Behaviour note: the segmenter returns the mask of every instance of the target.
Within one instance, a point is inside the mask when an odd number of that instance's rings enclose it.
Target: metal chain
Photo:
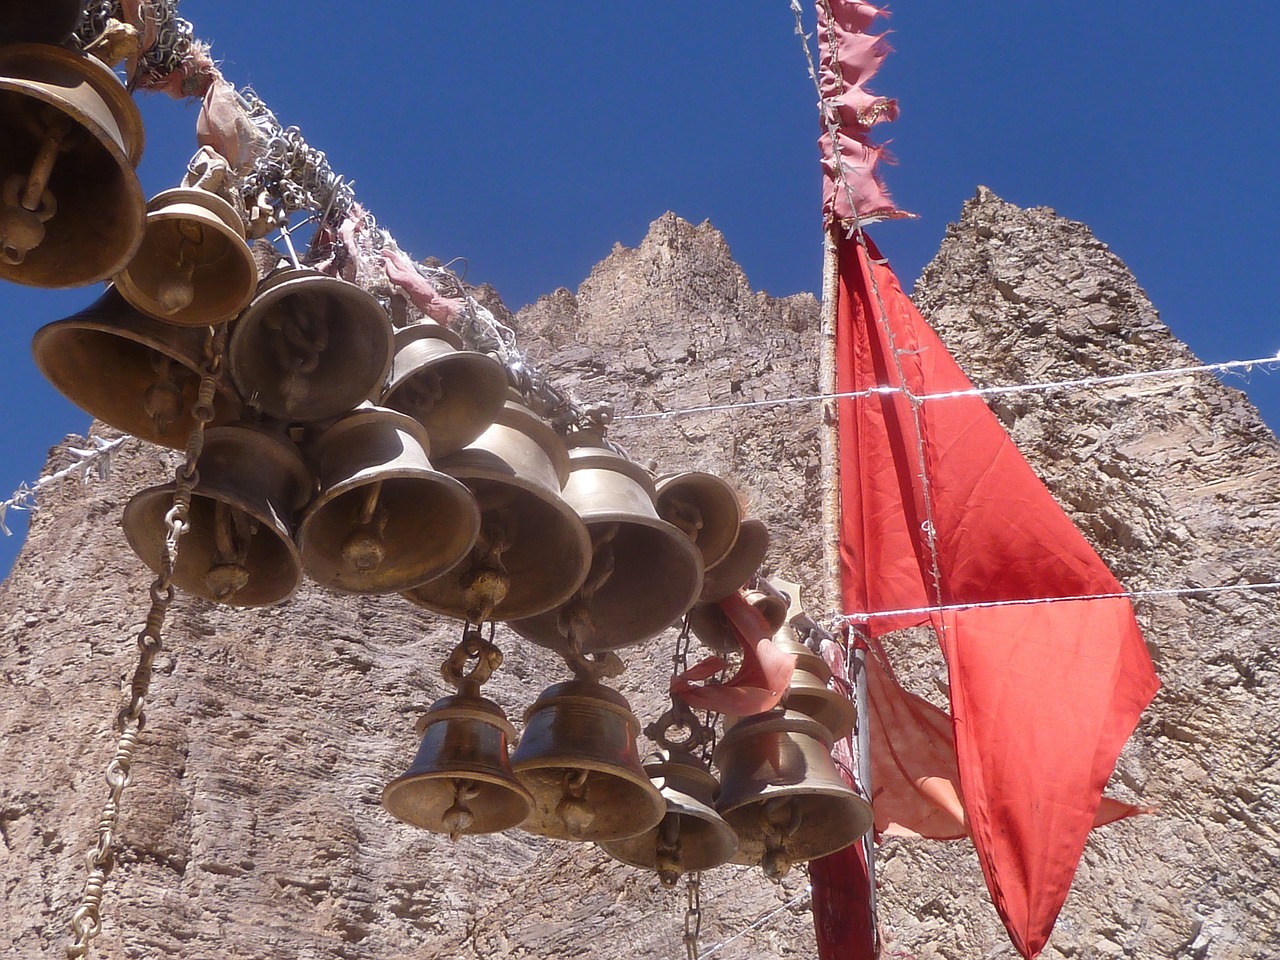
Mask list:
[[[684,919],[684,932],[683,939],[687,960],[698,960],[699,952],[699,938],[702,920],[702,915],[700,895],[700,885],[701,875],[699,871],[687,875],[687,906]]]
[[[201,381],[193,413],[194,423],[183,464],[177,468],[174,503],[165,518],[166,538],[160,573],[149,588],[151,604],[143,627],[137,637],[139,656],[129,687],[129,699],[117,714],[116,726],[120,733],[114,756],[105,769],[109,795],[98,822],[97,840],[86,856],[88,872],[81,903],[70,919],[74,938],[66,947],[66,956],[72,960],[87,956],[93,940],[102,932],[101,909],[106,882],[115,864],[117,844],[116,834],[123,792],[132,782],[132,763],[141,732],[146,724],[145,707],[156,657],[163,648],[162,630],[168,608],[176,595],[172,583],[180,538],[188,531],[192,490],[198,482],[196,463],[203,448],[205,427],[214,417],[213,400],[222,368],[227,333],[225,324],[212,331],[206,341]]]

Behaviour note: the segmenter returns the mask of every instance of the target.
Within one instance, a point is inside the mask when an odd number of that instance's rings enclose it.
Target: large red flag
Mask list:
[[[1159,686],[1151,662],[1122,588],[1030,468],[983,400],[974,396],[918,403],[892,392],[839,401],[844,606],[852,616],[865,615],[870,635],[932,622],[949,666],[953,729],[964,812],[995,906],[1020,953],[1033,959],[1043,947],[1063,902],[1118,753]],[[902,386],[916,395],[971,389],[971,384],[908,299],[874,247],[855,238],[840,241],[837,317],[838,389],[843,393]],[[922,608],[991,603],[999,605],[931,613]],[[1092,598],[1050,603],[1016,603],[1045,597]]]

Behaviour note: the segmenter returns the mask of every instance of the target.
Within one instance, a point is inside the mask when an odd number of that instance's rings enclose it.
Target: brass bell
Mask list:
[[[773,636],[774,645],[786,653],[794,654],[796,658],[795,672],[783,700],[786,709],[798,711],[820,723],[830,731],[834,740],[842,740],[850,735],[856,722],[856,707],[849,698],[828,686],[833,673],[823,658],[799,640],[791,626],[785,626]]]
[[[740,849],[732,862],[761,865],[767,875],[776,880],[787,873],[792,865],[836,852],[860,839],[872,825],[872,807],[841,779],[831,755],[832,737],[824,726],[800,712],[777,710],[740,719],[726,731],[715,752],[715,761],[721,772],[722,791],[716,807],[737,834]]]
[[[689,754],[679,751],[661,750],[646,758],[643,769],[659,788],[666,805],[666,812],[656,827],[636,836],[599,844],[610,856],[629,865],[657,871],[664,886],[673,886],[683,873],[703,871],[730,861],[737,849],[737,839],[731,827],[713,808],[720,787],[714,776]]]
[[[264,280],[232,333],[229,352],[231,374],[246,403],[279,420],[292,423],[328,420],[348,412],[382,387],[390,367],[393,350],[392,328],[386,313],[374,296],[356,285],[306,268],[286,268]]]
[[[174,327],[149,318],[128,304],[113,285],[93,304],[74,315],[43,326],[34,334],[32,349],[37,367],[56,389],[95,418],[142,439],[175,449],[183,449],[194,425],[192,410],[197,396],[207,331]],[[238,419],[241,406],[233,391],[221,383],[214,398],[214,426]]]
[[[28,43],[60,44],[79,28],[84,5],[83,0],[3,0],[0,4],[0,45]]]
[[[743,596],[746,601],[760,612],[768,626],[771,634],[778,632],[786,624],[789,607],[786,600],[773,593],[762,590],[753,589],[744,591]]]
[[[473,441],[491,425],[504,405],[507,395],[507,373],[499,362],[486,354],[464,350],[462,340],[453,332],[433,321],[424,321],[397,330],[394,335],[395,352],[389,384],[382,395],[381,404],[411,416],[422,424],[430,437],[433,455],[440,458],[457,451]]]
[[[241,424],[208,429],[197,465],[198,479],[191,501],[188,532],[180,539],[173,581],[177,588],[212,601],[243,607],[275,604],[288,598],[300,584],[302,572],[299,555],[292,538],[291,517],[307,501],[313,481],[298,449],[287,439],[264,428]],[[165,548],[166,516],[173,503],[175,487],[172,483],[144,489],[130,500],[124,511],[123,528],[131,548],[152,569],[159,572]]]
[[[320,491],[300,524],[297,540],[305,573],[322,586],[353,593],[394,593],[428,581],[455,566],[469,554],[479,532],[480,512],[470,492],[462,483],[435,470],[428,457],[429,439],[419,422],[394,411],[366,404],[326,428],[308,450],[319,480]]]
[[[511,762],[514,772],[534,798],[534,809],[520,829],[546,837],[599,842],[633,836],[655,827],[665,814],[667,803],[642,768],[636,746],[639,725],[624,696],[592,680],[577,679],[550,686],[524,714],[525,730]]]
[[[747,519],[742,522],[736,539],[728,554],[720,561],[706,570],[700,598],[705,601],[717,601],[725,598],[739,589],[757,572],[764,561],[770,542],[767,528],[759,519]]]
[[[559,494],[569,471],[569,456],[556,432],[521,404],[509,400],[488,429],[466,448],[437,462],[437,468],[464,483],[472,491],[481,510],[481,533],[469,559],[440,578],[405,592],[406,599],[435,612],[472,621],[530,616],[550,609],[567,600],[581,585],[589,569],[591,540],[584,523]]]
[[[562,653],[571,649],[589,653],[620,648],[652,637],[681,617],[696,600],[703,578],[702,557],[694,543],[676,527],[657,516],[654,487],[648,472],[637,464],[604,447],[591,445],[570,449],[571,472],[563,495],[590,529],[593,548],[591,568],[582,588],[562,607],[536,617],[513,621],[510,625],[519,635]]]
[[[704,568],[710,568],[727,556],[737,539],[742,518],[738,495],[727,482],[712,474],[701,472],[687,472],[658,478],[656,485],[656,505],[659,516],[681,529],[697,546],[702,555]]]
[[[48,44],[34,43],[0,47],[0,279],[49,289],[79,286],[110,278],[129,262],[142,240],[145,212],[142,189],[134,170],[143,152],[143,126],[138,110],[115,74],[97,59]]]
[[[231,205],[217,195],[204,189],[180,188],[163,191],[147,204],[146,228],[140,249],[129,264],[115,279],[122,295],[140,311],[174,325],[204,327],[233,319],[250,303],[258,283],[257,265],[246,242],[243,222]]]

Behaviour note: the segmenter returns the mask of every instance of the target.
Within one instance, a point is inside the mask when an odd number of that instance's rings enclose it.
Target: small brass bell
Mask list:
[[[245,402],[277,420],[293,423],[330,420],[352,409],[382,387],[390,367],[393,350],[392,328],[386,313],[374,296],[356,285],[306,268],[287,268],[262,281],[253,300],[234,327],[229,348],[230,372]]]
[[[705,472],[688,472],[658,478],[656,485],[656,505],[659,516],[681,529],[697,546],[702,556],[704,568],[711,568],[727,556],[737,539],[742,517],[738,497],[733,488],[721,478]]]
[[[401,821],[434,832],[447,834],[455,841],[460,835],[498,832],[519,825],[530,813],[534,800],[512,773],[507,747],[515,732],[498,705],[479,695],[480,685],[489,673],[484,669],[458,681],[459,693],[437,700],[418,722],[417,729],[423,740],[410,770],[386,786],[381,799],[385,808]]]
[[[720,561],[706,570],[701,593],[701,600],[714,602],[723,599],[741,588],[759,569],[764,561],[770,542],[767,527],[758,519],[747,519],[742,522],[736,539],[728,554]]]
[[[739,852],[733,862],[761,865],[768,876],[778,880],[794,865],[836,852],[860,839],[872,825],[872,807],[842,780],[831,756],[831,734],[823,725],[801,713],[789,709],[742,718],[727,730],[715,751],[715,761],[721,772],[722,791],[716,806],[739,838]]]
[[[389,383],[382,395],[381,405],[407,414],[422,423],[431,439],[433,456],[441,458],[461,449],[481,435],[499,414],[507,398],[507,374],[501,363],[488,355],[463,349],[463,342],[455,333],[433,321],[423,321],[395,331],[395,354]]]
[[[180,540],[173,582],[179,589],[210,600],[243,607],[275,604],[289,598],[299,585],[302,573],[299,555],[292,538],[291,517],[308,499],[313,481],[298,449],[286,438],[259,427],[239,424],[208,429],[197,467],[199,476],[191,501],[188,532]],[[175,487],[172,483],[144,489],[130,500],[124,511],[123,528],[131,548],[152,570],[160,571],[165,548],[166,516],[172,506]]]
[[[552,838],[600,842],[632,836],[653,829],[666,813],[666,803],[641,766],[636,747],[639,724],[624,696],[592,680],[578,679],[553,685],[525,712],[525,729],[512,761],[514,773],[534,797],[534,810],[520,829]]]
[[[469,554],[479,532],[480,512],[469,490],[462,483],[435,470],[428,458],[429,440],[419,422],[392,410],[366,405],[328,426],[309,449],[321,489],[300,525],[297,539],[305,572],[322,586],[353,593],[394,593],[428,581],[455,566]]]
[[[671,625],[687,611],[698,596],[703,577],[702,558],[693,542],[676,527],[659,517],[655,506],[655,491],[649,475],[641,466],[602,446],[589,445],[570,450],[571,471],[564,493],[566,501],[577,511],[591,532],[593,551],[591,569],[581,589],[566,605],[537,617],[512,621],[510,626],[523,637],[562,653],[573,648],[587,653],[616,649],[646,640]]]
[[[786,623],[789,609],[786,600],[768,591],[751,589],[744,591],[743,596],[746,601],[760,612],[768,626],[771,634],[779,631]]]
[[[850,699],[828,686],[833,672],[822,658],[799,640],[791,627],[785,626],[773,636],[773,643],[782,651],[796,656],[795,672],[783,700],[786,709],[800,712],[820,723],[830,731],[834,740],[842,740],[850,735],[856,722],[856,707]]]
[[[140,438],[171,448],[184,449],[194,424],[192,410],[197,396],[207,331],[174,327],[147,317],[128,304],[113,285],[89,307],[69,317],[46,325],[37,331],[31,344],[36,364],[51,384],[70,400],[97,419]],[[214,400],[214,426],[237,420],[242,406],[228,385],[220,384]]]
[[[47,44],[33,43],[0,47],[0,279],[49,289],[80,286],[112,277],[128,263],[142,241],[145,211],[142,189],[134,171],[143,150],[143,126],[137,107],[114,73],[95,58]]]
[[[658,825],[637,836],[600,843],[601,847],[612,857],[629,865],[657,871],[664,886],[672,887],[683,873],[703,871],[730,861],[737,849],[737,839],[729,825],[712,807],[720,789],[715,777],[687,752],[661,750],[646,758],[643,770],[660,788],[667,810]]]
[[[83,0],[3,0],[0,4],[0,45],[27,43],[60,44],[79,28],[84,6]]]
[[[404,593],[406,599],[435,612],[474,622],[528,616],[546,611],[568,599],[581,586],[589,568],[590,538],[584,523],[559,494],[570,468],[567,451],[555,431],[518,402],[508,401],[488,430],[464,449],[437,462],[437,468],[464,483],[473,492],[481,511],[481,531],[470,557],[445,575]]]
[[[140,311],[174,325],[204,327],[233,319],[250,303],[258,283],[257,265],[245,240],[244,224],[231,205],[217,195],[203,189],[180,188],[163,191],[147,204],[146,230],[140,248],[127,267],[115,279],[121,294]]]

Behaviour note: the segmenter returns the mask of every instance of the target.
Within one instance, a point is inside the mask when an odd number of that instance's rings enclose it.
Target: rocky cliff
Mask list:
[[[396,823],[379,806],[380,789],[413,759],[413,720],[444,691],[438,668],[458,629],[395,598],[349,598],[307,587],[280,608],[240,612],[184,597],[173,606],[122,824],[123,851],[109,886],[97,956],[221,958],[668,957],[680,956],[684,896],[588,847],[515,833],[450,842]],[[1138,608],[1166,687],[1118,767],[1115,792],[1159,806],[1161,813],[1096,831],[1046,957],[1278,957],[1277,727],[1276,598],[1242,592],[1143,602]],[[574,292],[557,290],[513,318],[530,358],[584,400],[611,400],[620,418],[611,436],[664,470],[693,466],[733,478],[775,535],[769,563],[792,580],[822,584],[819,408],[807,404],[629,421],[626,415],[816,392],[818,304],[806,294],[778,300],[752,290],[718,232],[665,215],[635,250],[617,247]],[[58,956],[83,880],[83,861],[105,794],[101,773],[115,740],[110,724],[131,665],[149,577],[125,544],[118,519],[129,494],[172,469],[168,454],[129,440],[110,479],[47,501],[0,596],[0,956]],[[1207,377],[1064,395],[1032,394],[996,408],[1031,461],[1130,588],[1274,580],[1280,448],[1245,399]],[[919,303],[977,382],[998,384],[1176,365],[1190,355],[1163,325],[1128,271],[1083,226],[979,192],[918,284]],[[890,952],[900,957],[1011,957],[968,845],[894,841],[881,847],[881,914]],[[721,958],[812,957],[815,949],[801,873],[776,887],[756,872],[731,866],[704,878],[702,949]],[[506,663],[486,689],[515,721],[542,688],[567,674],[552,656],[500,629]],[[672,636],[632,650],[620,686],[644,721],[660,713]],[[914,689],[939,698],[944,673],[929,639],[904,636],[894,651]],[[834,600],[811,588],[810,609],[829,610]]]

